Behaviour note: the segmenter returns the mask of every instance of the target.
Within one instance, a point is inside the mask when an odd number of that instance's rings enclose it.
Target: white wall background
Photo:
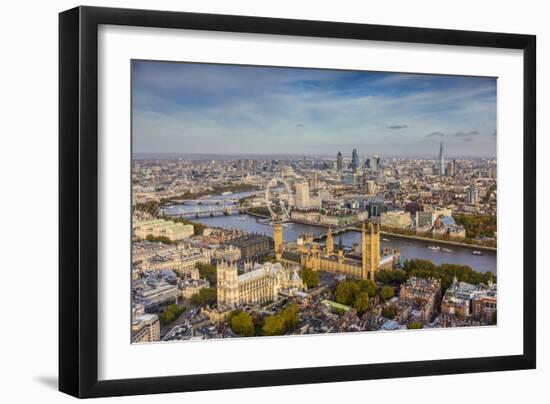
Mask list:
[[[0,213],[0,252],[2,325],[0,335],[0,365],[2,385],[0,396],[4,402],[68,402],[71,398],[56,391],[57,379],[57,28],[57,13],[80,4],[74,1],[61,0],[54,3],[33,1],[3,3],[0,31],[2,58],[0,65]],[[342,400],[424,403],[499,402],[519,401],[545,395],[550,372],[549,327],[546,313],[550,308],[550,301],[544,294],[544,286],[550,282],[550,275],[545,271],[542,254],[550,239],[543,231],[550,223],[547,216],[543,217],[543,204],[550,196],[544,180],[550,173],[542,158],[550,149],[549,138],[550,120],[545,112],[550,109],[550,79],[545,72],[550,72],[550,29],[545,2],[530,0],[516,2],[464,0],[460,2],[394,0],[390,2],[357,2],[342,0],[335,2],[278,0],[269,2],[244,0],[133,1],[89,1],[88,5],[174,10],[413,26],[524,33],[536,34],[538,42],[538,206],[538,281],[539,287],[538,310],[538,369],[533,371],[509,372],[267,388],[120,398],[108,400],[119,402],[164,403],[185,401],[190,403],[233,402],[276,403],[303,400],[319,403],[333,403]]]

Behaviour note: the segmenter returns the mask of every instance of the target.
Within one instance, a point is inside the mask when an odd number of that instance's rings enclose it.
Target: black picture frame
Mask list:
[[[302,20],[110,8],[78,7],[59,14],[59,390],[80,398],[299,384],[510,370],[536,368],[536,151],[536,37],[532,35],[463,31]],[[101,24],[316,37],[497,48],[523,49],[524,71],[523,83],[524,203],[530,209],[524,209],[523,250],[523,355],[474,358],[290,369],[98,381],[98,179],[98,28]]]

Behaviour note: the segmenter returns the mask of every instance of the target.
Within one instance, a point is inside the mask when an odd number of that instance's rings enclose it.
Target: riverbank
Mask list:
[[[447,246],[453,251],[444,251],[444,247],[436,251],[426,247],[430,245],[438,245],[436,241],[423,239],[408,239],[387,234],[381,237],[381,246],[400,249],[402,259],[424,259],[434,262],[437,266],[446,263],[452,264],[467,265],[479,272],[489,271],[496,275],[497,271],[496,252],[486,250],[482,256],[472,254],[472,246],[468,245],[466,249],[461,246]],[[218,227],[226,229],[234,229],[252,233],[263,234],[273,238],[273,229],[268,218],[243,214],[241,215],[219,216],[191,219],[194,222],[200,222],[209,227]],[[326,235],[327,229],[323,226],[304,224],[293,222],[283,227],[283,241],[293,244],[302,234],[312,234],[316,239]],[[336,244],[342,240],[342,244],[350,249],[355,244],[361,245],[361,232],[354,229],[353,231],[342,232],[338,235],[333,235]]]
[[[480,250],[496,252],[498,248],[474,244],[470,244],[457,241],[430,238],[413,235],[409,235],[384,231],[380,231],[381,235],[385,235],[395,237],[437,244],[442,244],[447,245],[458,246],[474,250]],[[290,222],[294,223],[323,228],[327,229],[331,226],[317,223],[312,223],[301,221],[293,220]],[[268,219],[271,217],[247,211],[246,213],[252,216],[264,219]],[[346,231],[354,231],[361,232],[361,228],[353,227]],[[324,235],[320,237],[326,236]]]
[[[438,239],[428,238],[412,235],[408,235],[383,231],[380,231],[381,235],[386,235],[394,237],[421,241],[428,242],[435,244],[442,244],[458,246],[475,250],[482,250],[496,252],[498,248],[480,245],[464,243],[456,241]]]

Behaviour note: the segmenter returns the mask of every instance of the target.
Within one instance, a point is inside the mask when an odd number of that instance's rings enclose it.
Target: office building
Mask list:
[[[359,167],[359,158],[358,153],[356,148],[354,148],[352,152],[352,169],[353,171],[357,171]]]
[[[343,167],[343,157],[341,152],[339,151],[337,154],[336,164],[337,168],[338,171],[342,171]]]
[[[228,241],[226,244],[234,246],[239,248],[241,252],[241,259],[250,259],[259,258],[264,256],[270,252],[273,244],[270,237],[258,234],[246,234]]]
[[[158,316],[155,314],[142,314],[135,317],[132,323],[132,343],[156,342],[160,340],[160,324]]]
[[[302,182],[295,185],[295,203],[297,209],[309,209],[309,186],[308,182]]]
[[[191,237],[194,233],[194,229],[193,225],[189,224],[176,223],[170,220],[158,219],[152,219],[154,220],[135,221],[133,226],[134,236],[143,239],[150,235],[157,237],[163,236],[173,241],[179,241]]]
[[[473,204],[477,204],[479,201],[479,193],[478,189],[474,186],[469,186],[466,192],[466,199],[468,203]]]
[[[380,213],[380,223],[382,227],[386,228],[405,229],[410,227],[412,223],[411,216],[409,212],[401,211],[391,211],[387,212]]]
[[[370,159],[370,171],[373,172],[377,172],[379,169],[378,164],[379,166],[379,157],[377,156],[375,156]]]

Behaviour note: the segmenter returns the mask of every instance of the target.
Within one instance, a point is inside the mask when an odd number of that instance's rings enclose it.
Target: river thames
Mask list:
[[[483,255],[479,256],[472,254],[473,249],[457,246],[439,245],[451,249],[452,253],[427,248],[431,245],[436,245],[431,241],[412,240],[386,235],[380,237],[383,247],[399,248],[403,259],[423,258],[438,264],[447,263],[467,265],[480,272],[489,271],[496,275],[497,265],[495,251],[483,251]],[[245,214],[234,215],[207,217],[192,219],[194,221],[199,222],[211,227],[219,227],[229,229],[238,229],[243,231],[273,236],[273,228],[271,224],[259,221],[256,217]],[[295,223],[284,223],[283,228],[283,237],[286,242],[294,242],[300,234],[310,233],[316,236],[326,233],[327,229],[322,227]],[[340,235],[344,246],[351,247],[355,242],[360,244],[361,234],[356,231],[350,231],[343,234],[335,236],[335,243],[339,242]]]

